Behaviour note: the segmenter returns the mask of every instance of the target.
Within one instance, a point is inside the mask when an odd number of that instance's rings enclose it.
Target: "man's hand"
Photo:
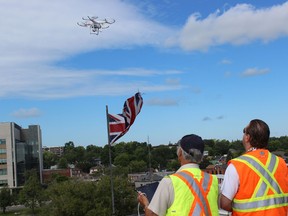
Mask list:
[[[138,192],[138,196],[137,199],[140,204],[143,208],[145,212],[145,216],[159,216],[156,214],[148,208],[149,202],[146,196],[144,196],[146,195],[140,192]]]
[[[140,192],[138,192],[138,198],[137,199],[138,201],[144,209],[148,207],[149,203],[149,202],[146,196],[144,196],[146,195]]]

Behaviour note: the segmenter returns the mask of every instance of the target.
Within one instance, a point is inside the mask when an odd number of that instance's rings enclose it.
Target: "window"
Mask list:
[[[0,149],[0,154],[6,154],[6,149]]]
[[[0,180],[0,187],[8,185],[8,180]]]
[[[7,169],[0,169],[0,175],[7,175]]]
[[[0,139],[0,146],[2,144],[6,144],[6,140],[4,139]]]
[[[7,159],[0,159],[0,164],[7,164]]]
[[[4,180],[0,180],[0,187],[2,187],[8,185],[8,180],[6,179]]]

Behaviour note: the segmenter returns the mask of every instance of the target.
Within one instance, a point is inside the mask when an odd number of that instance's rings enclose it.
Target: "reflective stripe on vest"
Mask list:
[[[241,162],[245,164],[255,172],[260,178],[260,179],[251,198],[242,200],[236,199],[233,200],[233,209],[240,211],[250,211],[254,209],[265,208],[265,209],[278,207],[287,205],[288,199],[287,194],[284,194],[278,183],[274,177],[274,174],[276,170],[279,159],[273,154],[269,154],[269,156],[266,165],[262,164],[258,159],[253,156],[249,155],[244,155],[239,157],[233,160]],[[271,189],[275,194],[267,195],[268,189]]]
[[[268,166],[267,168],[272,175],[272,177],[275,172],[277,167],[276,164],[278,164],[278,162],[277,157],[273,154],[268,154]],[[268,189],[268,185],[263,181],[260,181],[261,183],[259,190],[256,192],[255,197],[260,197],[264,196],[267,192],[269,188]]]
[[[262,198],[259,200],[250,201],[250,199],[242,200],[244,201],[240,202],[235,203],[234,201],[234,206],[232,207],[238,210],[236,211],[250,211],[256,208],[258,209],[256,210],[265,209],[270,209],[276,207],[287,206],[288,198],[286,194],[286,196],[280,195],[280,197],[269,197],[269,196]]]
[[[203,172],[204,177],[203,175],[202,180],[201,178],[202,183],[197,181],[193,176],[193,174],[187,171],[183,171],[173,174],[173,176],[175,176],[182,180],[189,188],[192,193],[195,197],[194,203],[192,205],[189,215],[199,215],[203,210],[205,215],[211,215],[211,212],[207,198],[205,194],[210,187],[211,186],[212,178],[213,177],[208,174]]]

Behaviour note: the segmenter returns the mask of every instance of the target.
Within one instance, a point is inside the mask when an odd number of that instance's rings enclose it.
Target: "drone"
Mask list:
[[[77,24],[82,27],[89,27],[90,29],[90,34],[94,34],[98,35],[101,29],[105,29],[109,27],[109,26],[115,22],[115,20],[113,19],[110,21],[106,20],[108,19],[100,20],[96,20],[99,18],[96,16],[91,17],[87,16],[87,18],[82,17],[83,22],[79,23],[78,21]]]

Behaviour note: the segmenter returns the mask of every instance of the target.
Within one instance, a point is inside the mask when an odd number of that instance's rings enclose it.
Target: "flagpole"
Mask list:
[[[110,179],[111,189],[111,193],[112,209],[112,215],[114,216],[115,214],[114,197],[113,179],[112,166],[111,150],[110,137],[109,122],[108,111],[108,107],[106,104],[106,110],[107,126],[108,137],[109,153],[109,157],[110,173]]]
[[[150,146],[149,141],[149,137],[148,135],[147,142],[148,151],[149,163],[149,169],[150,181],[152,181],[152,177],[151,162],[151,157]]]

